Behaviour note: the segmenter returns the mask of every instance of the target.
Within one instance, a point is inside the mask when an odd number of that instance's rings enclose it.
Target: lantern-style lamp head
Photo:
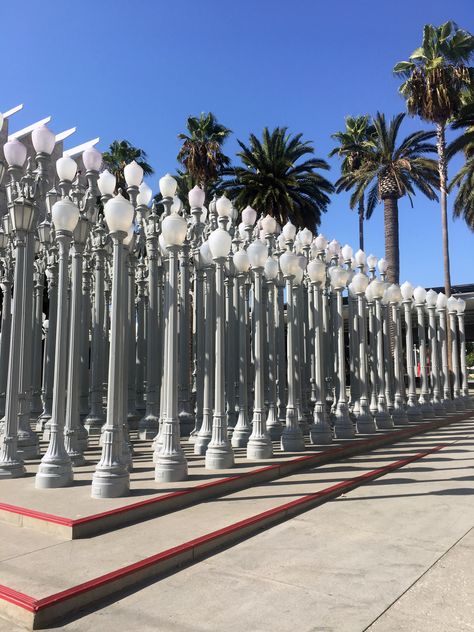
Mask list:
[[[123,245],[128,248],[129,248],[132,243],[133,240],[135,235],[134,228],[133,224],[132,223],[127,232],[127,236],[125,237],[123,241]]]
[[[326,266],[322,261],[313,260],[308,263],[307,268],[307,272],[310,279],[312,283],[320,284],[325,281],[326,275]]]
[[[150,203],[153,195],[151,187],[145,182],[142,182],[139,187],[139,192],[137,196],[137,206],[148,206]]]
[[[392,284],[386,289],[385,296],[388,303],[392,303],[399,304],[402,300],[402,296],[400,288],[397,284]]]
[[[218,228],[210,234],[208,239],[211,252],[213,259],[219,259],[226,258],[229,254],[231,247],[232,243],[232,239],[229,233],[222,228]]]
[[[56,232],[63,231],[73,233],[77,225],[79,218],[79,208],[67,197],[61,199],[54,204],[52,208],[52,219]]]
[[[423,304],[425,301],[427,292],[426,291],[423,287],[419,286],[418,286],[414,289],[413,293],[415,304]]]
[[[51,236],[51,223],[45,218],[38,226],[38,234],[40,242],[43,246],[49,245]]]
[[[428,307],[435,307],[437,302],[437,293],[432,289],[430,289],[426,294],[426,302]]]
[[[93,147],[89,147],[82,153],[82,157],[83,163],[87,171],[94,171],[98,172],[102,164],[102,154],[97,149]]]
[[[455,312],[457,312],[457,300],[454,296],[450,296],[452,297],[448,298],[447,303],[448,310],[450,313]]]
[[[177,181],[169,174],[167,174],[161,178],[160,177],[159,184],[160,192],[164,198],[168,197],[172,199],[175,194],[177,189]]]
[[[71,157],[67,156],[63,156],[56,161],[56,169],[58,176],[61,181],[68,181],[72,182],[76,176],[77,170],[77,164]]]
[[[296,234],[296,227],[290,222],[292,221],[288,221],[283,227],[282,232],[286,241],[294,241]]]
[[[328,242],[326,238],[323,234],[319,234],[315,239],[315,243],[318,250],[318,251],[322,251],[326,249]]]
[[[216,203],[216,210],[219,217],[231,217],[233,208],[232,203],[226,196],[221,196]]]
[[[255,223],[257,218],[257,213],[251,206],[247,206],[242,212],[242,221],[244,225],[249,227],[254,226]]]
[[[436,306],[438,310],[445,310],[447,306],[447,299],[446,295],[442,292],[441,292],[439,293],[438,293]]]
[[[353,250],[351,246],[347,244],[342,247],[341,252],[344,261],[348,261],[352,259],[353,254]]]
[[[286,241],[285,237],[282,232],[277,238],[277,244],[279,249],[281,250],[285,250],[286,246]]]
[[[275,280],[277,278],[279,271],[279,267],[278,263],[276,259],[270,256],[267,259],[264,266],[264,274],[266,278],[271,281]]]
[[[364,251],[360,249],[354,254],[355,263],[359,266],[364,266],[366,263],[366,255]]]
[[[310,246],[313,240],[313,235],[309,229],[305,227],[299,234],[299,238],[302,245],[304,247]]]
[[[53,152],[56,140],[55,139],[55,135],[49,128],[43,125],[38,127],[33,130],[31,135],[32,143],[34,148],[37,153],[43,153],[49,155]]]
[[[127,164],[124,168],[124,175],[127,186],[134,186],[138,187],[142,183],[143,177],[143,169],[134,159],[131,163]]]
[[[113,195],[115,189],[116,183],[116,177],[111,173],[107,170],[104,170],[100,175],[98,179],[98,185],[101,195]]]
[[[328,252],[331,257],[339,257],[339,256],[341,252],[341,247],[339,242],[335,239],[333,239],[328,245]]]
[[[252,268],[263,268],[268,258],[268,249],[265,243],[257,239],[248,246],[247,251],[249,257],[250,263]]]
[[[271,216],[267,214],[262,220],[261,223],[264,234],[268,235],[272,235],[276,233],[277,229],[277,221]]]
[[[233,262],[237,273],[242,274],[247,273],[250,267],[250,263],[248,255],[245,250],[238,250],[233,256]]]
[[[381,281],[377,279],[373,279],[370,284],[371,288],[372,296],[375,299],[382,299],[385,291],[385,284]]]
[[[108,200],[104,207],[104,214],[109,230],[113,233],[119,231],[128,233],[128,231],[133,221],[134,211],[133,205],[123,197],[121,193]]]
[[[405,281],[400,287],[401,292],[403,300],[412,300],[413,296],[414,289],[411,283],[407,281]]]
[[[162,233],[166,247],[178,246],[182,246],[186,238],[187,230],[187,224],[185,219],[176,213],[172,213],[164,218],[162,224]]]
[[[0,226],[0,252],[4,252],[8,244],[8,237],[4,231]]]
[[[203,207],[205,199],[205,192],[201,188],[196,185],[189,191],[188,196],[189,203],[191,208],[199,208]]]
[[[4,154],[6,160],[9,166],[14,167],[23,167],[26,160],[27,154],[27,150],[26,146],[15,138],[8,142],[3,146]]]

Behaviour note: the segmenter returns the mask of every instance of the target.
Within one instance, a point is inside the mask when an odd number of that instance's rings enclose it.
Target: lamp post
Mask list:
[[[448,412],[455,412],[455,406],[451,396],[450,379],[448,360],[447,335],[447,298],[444,293],[440,292],[438,295],[436,303],[436,309],[438,316],[438,320],[439,326],[438,330],[441,355],[441,365],[442,387],[443,395],[442,402],[444,409]]]
[[[398,285],[392,284],[386,289],[386,297],[390,307],[393,326],[392,334],[393,360],[393,366],[394,370],[393,375],[394,382],[393,403],[393,408],[392,415],[394,423],[401,425],[407,424],[409,420],[405,410],[403,392],[402,346],[401,341],[400,304],[402,300],[402,295]]]
[[[402,298],[402,302],[404,310],[404,316],[406,327],[406,366],[408,378],[408,389],[407,406],[406,410],[408,418],[413,421],[419,420],[423,417],[416,395],[416,390],[415,371],[413,353],[413,343],[412,320],[413,295],[414,287],[406,280],[400,287]]]
[[[322,310],[322,288],[326,278],[326,264],[318,260],[314,260],[309,262],[307,269],[308,275],[311,282],[313,297],[313,315],[314,349],[313,358],[314,366],[313,370],[314,378],[314,392],[315,400],[313,414],[313,422],[310,426],[309,430],[311,443],[317,445],[323,445],[332,442],[332,431],[328,422],[325,405],[325,396],[324,365],[323,361],[324,355],[324,344]]]
[[[461,397],[460,382],[459,357],[458,354],[458,341],[456,324],[458,307],[457,299],[452,296],[447,300],[447,305],[449,317],[449,324],[451,336],[451,351],[453,380],[453,400],[456,410],[465,410],[465,406]]]
[[[460,357],[460,361],[462,382],[461,386],[462,398],[466,409],[471,409],[474,407],[474,403],[469,394],[467,375],[466,354],[465,325],[464,316],[466,304],[464,300],[458,298],[457,303],[457,312],[459,336]]]
[[[35,488],[56,488],[70,485],[73,481],[72,463],[64,445],[64,430],[66,411],[66,401],[67,325],[67,307],[66,300],[68,276],[68,261],[71,238],[79,220],[79,210],[68,198],[64,198],[54,204],[52,211],[52,217],[59,249],[58,298],[57,325],[55,348],[54,380],[52,414],[50,424],[50,439],[47,451],[41,460],[35,479]]]
[[[239,407],[237,422],[233,432],[231,442],[233,447],[246,447],[251,433],[251,426],[249,422],[248,411],[248,398],[247,359],[248,351],[247,328],[246,299],[246,276],[250,268],[250,262],[247,252],[243,249],[236,252],[233,256],[233,261],[237,274],[236,281],[238,285],[239,294],[238,309],[238,332],[239,350],[238,359],[239,393],[238,395]]]
[[[366,300],[365,293],[369,284],[369,278],[360,270],[353,278],[351,284],[357,299],[358,327],[358,346],[359,384],[359,403],[356,418],[356,425],[358,433],[371,434],[376,432],[375,420],[370,411],[368,393],[367,337]]]
[[[0,243],[1,269],[0,286],[2,290],[2,305],[1,324],[0,347],[0,419],[4,418],[5,412],[6,393],[8,374],[8,369],[10,350],[12,315],[11,305],[12,291],[12,268],[11,255],[8,236],[2,229],[0,232]]]
[[[424,313],[426,297],[426,290],[419,285],[413,292],[414,300],[417,313],[418,325],[419,352],[420,360],[421,388],[419,402],[422,414],[426,418],[431,418],[436,415],[430,401],[430,397],[426,361],[426,345],[425,322]]]
[[[209,247],[215,264],[216,274],[216,309],[215,320],[216,324],[215,341],[215,379],[214,386],[215,390],[214,409],[211,439],[207,447],[205,459],[206,469],[226,469],[232,467],[234,463],[234,456],[227,432],[227,415],[225,403],[225,381],[224,377],[225,357],[225,321],[224,274],[225,261],[231,247],[231,237],[227,231],[222,228],[218,228],[209,235]]]
[[[247,459],[260,460],[271,458],[273,451],[272,442],[266,426],[266,412],[264,406],[264,384],[263,365],[264,343],[263,335],[262,276],[268,257],[268,250],[266,244],[257,239],[248,246],[247,251],[254,278],[254,321],[253,325],[254,347],[254,365],[255,369],[254,384],[254,405],[252,423],[252,431],[247,444]]]
[[[432,404],[435,414],[439,416],[444,416],[445,410],[441,400],[440,373],[438,360],[439,356],[437,331],[436,320],[436,306],[438,297],[436,292],[431,289],[426,293],[426,304],[428,311],[429,319],[428,330],[429,334],[428,337],[430,345],[431,370],[432,388]]]
[[[298,271],[299,266],[298,257],[288,249],[280,257],[279,261],[281,270],[286,283],[287,311],[287,385],[288,391],[287,398],[285,426],[281,436],[281,450],[290,452],[303,451],[305,448],[303,435],[296,415],[295,404],[295,373],[294,350],[294,315],[293,292],[293,280]],[[292,237],[287,224],[283,229],[287,235]],[[292,241],[291,237],[287,242]]]
[[[373,296],[375,304],[376,334],[377,354],[377,366],[378,382],[377,386],[378,396],[377,398],[378,408],[375,419],[378,428],[383,429],[388,429],[393,428],[393,421],[387,409],[386,388],[386,377],[384,356],[385,358],[383,323],[383,313],[382,300],[385,290],[385,286],[383,282],[375,279],[371,283]]]
[[[277,309],[277,289],[276,282],[279,272],[279,268],[278,261],[271,255],[265,263],[264,270],[264,275],[266,279],[267,289],[267,325],[268,357],[268,368],[267,372],[268,378],[268,413],[266,421],[266,427],[269,435],[272,440],[279,440],[282,432],[282,425],[278,417],[276,405],[277,392],[276,389],[277,373],[276,350],[275,314]]]
[[[175,211],[163,218],[162,227],[163,239],[168,251],[169,276],[168,281],[168,318],[165,343],[167,350],[165,372],[165,397],[166,404],[164,408],[166,415],[163,421],[161,432],[161,451],[156,445],[155,452],[155,479],[164,482],[178,481],[187,478],[187,461],[180,443],[180,430],[179,426],[177,392],[178,388],[178,341],[177,337],[178,317],[177,303],[178,295],[178,253],[186,238],[187,226],[186,221]],[[176,189],[176,182],[163,185],[160,180],[160,188],[164,198],[169,198],[172,188]]]
[[[133,219],[134,210],[132,204],[119,193],[105,204],[104,213],[113,243],[113,266],[109,363],[108,376],[107,414],[102,437],[102,455],[93,475],[91,493],[93,498],[111,498],[129,494],[129,471],[123,459],[123,429],[124,417],[123,394],[123,367],[124,361],[123,329],[124,311],[122,302],[124,281],[123,274],[123,243]]]

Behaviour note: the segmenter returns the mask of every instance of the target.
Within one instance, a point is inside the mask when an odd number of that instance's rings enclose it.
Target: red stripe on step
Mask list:
[[[18,606],[31,612],[35,612],[35,607],[37,600],[25,594],[12,589],[4,585],[0,585],[0,598],[13,604]]]
[[[382,467],[342,482],[314,493],[307,494],[295,500],[242,520],[220,529],[149,557],[70,588],[38,600],[33,600],[35,611],[42,610],[104,585],[138,572],[161,561],[173,558],[193,550],[196,546],[214,541],[225,535],[237,532],[249,526],[263,522],[270,517],[284,516],[288,509],[298,506],[303,506],[317,499],[322,499],[343,493],[388,473],[440,450],[448,444],[441,444],[433,448],[399,460]],[[4,597],[0,589],[0,598]]]

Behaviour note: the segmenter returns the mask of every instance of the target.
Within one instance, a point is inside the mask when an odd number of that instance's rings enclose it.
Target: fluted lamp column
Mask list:
[[[375,416],[376,425],[380,429],[388,429],[393,428],[394,424],[387,407],[386,386],[385,356],[386,348],[384,344],[384,312],[382,304],[382,300],[385,290],[385,286],[383,282],[375,279],[371,282],[372,290],[372,295],[375,301],[377,360],[377,367],[378,381],[377,388],[378,392],[377,401],[377,412]]]
[[[461,376],[461,396],[467,410],[474,408],[474,402],[469,393],[467,373],[466,354],[465,317],[465,312],[466,302],[462,299],[457,299],[457,313],[459,337],[460,358]]]
[[[441,362],[442,390],[442,402],[444,409],[448,412],[455,412],[455,406],[451,396],[450,377],[448,358],[447,335],[447,298],[445,294],[441,292],[437,295],[436,310],[438,315],[439,335],[439,339]]]
[[[428,377],[426,361],[426,344],[425,321],[425,311],[426,291],[423,287],[419,286],[414,289],[413,293],[417,315],[418,327],[418,335],[421,381],[421,390],[419,398],[420,409],[425,418],[433,418],[435,414],[431,401],[428,382]]]
[[[404,312],[404,318],[406,326],[406,344],[405,348],[406,360],[406,366],[408,378],[407,406],[406,410],[408,418],[413,421],[419,420],[423,417],[416,395],[416,389],[415,372],[413,352],[413,342],[412,319],[413,295],[414,287],[406,280],[400,287],[402,297],[402,301]]]
[[[62,487],[72,485],[73,479],[72,462],[65,448],[64,433],[66,410],[67,349],[68,342],[67,303],[66,299],[68,280],[68,262],[71,239],[79,219],[79,210],[69,198],[64,198],[54,204],[52,211],[52,219],[56,232],[56,237],[59,247],[58,300],[54,374],[53,401],[49,443],[48,448],[40,463],[35,480],[35,486],[42,489]]]
[[[180,432],[178,414],[178,289],[178,253],[186,238],[187,226],[186,221],[175,211],[163,218],[162,227],[163,239],[168,251],[169,276],[168,283],[168,319],[165,344],[167,348],[165,372],[166,378],[165,387],[166,391],[165,395],[166,407],[161,432],[161,448],[155,457],[155,479],[164,482],[180,481],[187,477],[188,470],[187,461],[180,442]],[[164,189],[160,180],[160,187],[163,197],[171,197],[166,187]]]
[[[447,304],[451,337],[451,354],[453,378],[453,400],[456,410],[465,410],[464,402],[461,396],[460,369],[459,362],[458,339],[456,323],[457,319],[458,306],[457,299],[452,296],[448,299]]]
[[[444,416],[446,412],[441,399],[441,375],[439,367],[439,356],[436,311],[436,307],[438,295],[434,290],[430,289],[426,295],[426,304],[428,312],[428,339],[430,347],[431,378],[432,392],[432,398],[431,402],[436,415],[439,416]]]
[[[123,394],[123,364],[126,360],[124,356],[123,323],[124,318],[123,299],[124,276],[123,255],[123,242],[132,223],[134,212],[133,205],[120,194],[106,202],[104,213],[113,243],[113,270],[111,308],[110,345],[108,377],[107,410],[106,421],[103,428],[101,458],[93,474],[91,496],[95,498],[112,498],[129,494],[129,474],[128,465],[123,458],[123,429],[124,417]]]

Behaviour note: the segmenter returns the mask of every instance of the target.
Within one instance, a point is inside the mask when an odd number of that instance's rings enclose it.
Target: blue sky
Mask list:
[[[146,150],[157,175],[148,182],[156,189],[158,175],[176,169],[177,133],[183,130],[187,116],[210,110],[235,133],[225,148],[230,157],[237,151],[236,138],[247,140],[249,131],[259,134],[264,126],[284,125],[313,141],[317,156],[326,158],[333,145],[330,135],[343,127],[345,115],[382,112],[390,116],[405,109],[397,90],[399,81],[390,73],[395,62],[406,58],[420,43],[424,23],[439,24],[450,19],[474,33],[472,0],[399,0],[396,4],[372,0],[297,0],[290,2],[279,0],[182,0],[174,3],[157,0],[82,0],[78,3],[63,0],[3,2],[0,47],[2,63],[2,93],[0,111],[24,102],[26,108],[12,119],[12,131],[50,114],[55,132],[77,125],[77,133],[65,143],[69,147],[100,135],[99,149],[105,149],[112,140],[125,138]],[[401,279],[427,285],[442,285],[440,206],[419,196],[415,198],[413,210],[407,200],[400,200]],[[473,255],[474,236],[460,220],[450,222],[452,283],[474,282]],[[347,196],[335,196],[320,228],[324,234],[357,247],[357,215],[349,210]],[[380,205],[366,226],[366,251],[383,255],[383,209]],[[424,125],[417,120],[407,119],[402,129],[405,134]],[[332,158],[329,178],[337,179],[339,162]]]

